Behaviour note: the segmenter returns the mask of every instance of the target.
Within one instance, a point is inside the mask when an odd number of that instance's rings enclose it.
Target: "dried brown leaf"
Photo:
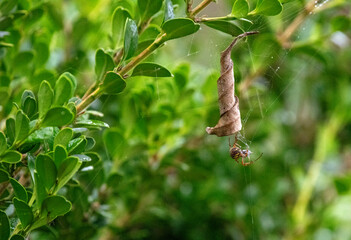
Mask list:
[[[208,134],[213,134],[219,137],[232,135],[236,133],[241,130],[242,126],[239,107],[239,99],[234,93],[235,88],[234,83],[233,61],[231,59],[231,51],[233,47],[239,39],[243,38],[249,35],[257,34],[259,32],[247,32],[240,35],[236,37],[230,45],[221,53],[221,57],[220,61],[221,65],[221,75],[217,81],[218,97],[219,106],[220,114],[220,119],[215,127],[207,127],[206,130]]]

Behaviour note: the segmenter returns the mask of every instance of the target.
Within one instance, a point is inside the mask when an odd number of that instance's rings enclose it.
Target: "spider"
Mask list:
[[[249,157],[252,152],[248,149],[244,150],[242,150],[240,145],[238,144],[237,143],[237,137],[235,137],[235,141],[232,147],[230,143],[230,138],[227,140],[229,140],[230,154],[231,158],[232,158],[238,163],[240,163],[238,160],[241,158],[241,164],[244,166],[247,166],[252,164],[258,160],[263,154],[263,153],[255,160],[254,161],[244,162],[244,158]]]

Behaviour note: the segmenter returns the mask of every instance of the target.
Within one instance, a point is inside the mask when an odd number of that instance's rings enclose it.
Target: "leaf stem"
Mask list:
[[[208,5],[214,0],[203,0],[201,3],[192,10],[190,11],[188,16],[193,19],[194,17]]]
[[[87,107],[95,100],[101,96],[100,88],[99,87],[96,89],[78,104],[76,108],[77,110],[77,116],[80,113]]]

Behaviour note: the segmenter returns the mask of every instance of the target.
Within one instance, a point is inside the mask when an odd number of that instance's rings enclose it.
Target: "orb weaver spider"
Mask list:
[[[245,158],[249,157],[252,152],[248,149],[244,150],[242,150],[240,145],[237,142],[237,138],[235,135],[235,141],[232,147],[230,143],[230,138],[228,138],[230,150],[230,154],[231,158],[235,160],[238,163],[240,163],[238,160],[241,158],[241,163],[244,167],[252,164],[258,160],[259,159],[260,159],[263,154],[263,153],[255,160],[254,161],[244,162],[244,158]]]

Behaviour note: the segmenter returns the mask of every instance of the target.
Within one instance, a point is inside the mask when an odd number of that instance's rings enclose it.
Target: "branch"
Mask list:
[[[192,10],[189,13],[189,17],[192,18],[193,18],[208,5],[214,0],[203,0],[201,3]]]

